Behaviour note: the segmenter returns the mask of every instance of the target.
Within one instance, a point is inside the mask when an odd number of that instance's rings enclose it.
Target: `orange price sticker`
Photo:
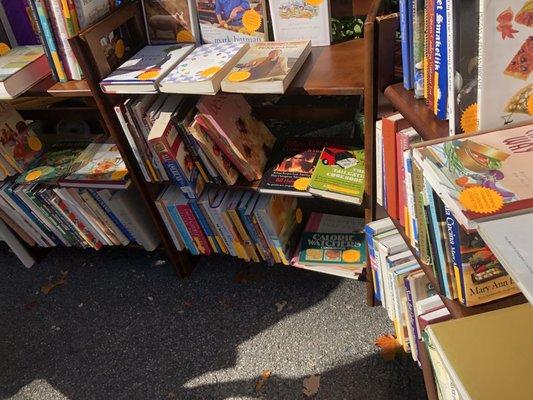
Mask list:
[[[295,218],[297,223],[300,225],[303,219],[303,214],[300,208],[297,208],[295,211]]]
[[[182,29],[177,33],[176,38],[178,43],[190,43],[196,41],[190,31],[186,29]]]
[[[127,175],[128,171],[126,170],[117,170],[112,173],[111,178],[113,180],[121,180]]]
[[[32,170],[34,171],[30,171],[26,176],[25,180],[29,182],[33,181],[41,177],[42,173],[40,170]]]
[[[118,59],[120,59],[124,56],[125,52],[125,47],[124,43],[122,39],[118,39],[114,47],[115,54]]]
[[[305,0],[309,5],[317,7],[321,5],[322,4],[324,0]]]
[[[350,250],[345,250],[342,254],[342,258],[344,262],[349,263],[355,263],[360,261],[360,251],[352,249],[348,249]]]
[[[232,82],[239,82],[247,80],[251,75],[252,74],[248,71],[245,70],[241,71],[235,71],[229,74],[227,79]]]
[[[202,71],[201,71],[200,75],[203,77],[208,78],[212,76],[216,73],[222,68],[218,66],[213,66],[208,68],[207,68]]]
[[[261,26],[262,22],[262,18],[260,14],[256,11],[254,10],[248,10],[243,13],[242,19],[242,23],[244,27],[248,32],[252,33],[257,31]]]
[[[462,130],[462,132],[467,133],[475,133],[478,129],[478,115],[477,102],[467,107],[461,116],[460,122],[460,126]]]
[[[27,140],[28,145],[31,150],[34,151],[40,151],[42,148],[42,144],[40,140],[35,136],[29,136]]]
[[[0,45],[0,56],[2,56],[6,54],[11,50],[9,46],[9,45],[5,44],[7,43],[1,42]]]
[[[533,95],[531,95],[528,97],[527,104],[527,110],[529,115],[533,116]]]
[[[479,186],[475,186],[466,189],[461,192],[459,196],[459,202],[466,210],[478,213],[486,214],[490,214],[500,210],[503,206],[503,198],[500,193],[492,189]]]

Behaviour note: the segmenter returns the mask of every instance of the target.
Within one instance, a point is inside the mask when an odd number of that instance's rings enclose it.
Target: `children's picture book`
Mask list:
[[[193,50],[193,45],[173,44],[169,45],[152,45],[146,46],[114,71],[106,78],[100,82],[100,86],[105,93],[127,93],[131,94],[140,93],[157,93],[158,82],[165,77],[183,58]]]
[[[311,40],[312,46],[328,46],[331,42],[330,13],[330,5],[328,0],[270,0],[269,2],[274,36],[274,40],[278,41],[297,40]]]
[[[318,162],[312,175],[309,188],[309,192],[315,195],[360,205],[363,199],[365,180],[365,165],[364,150],[343,146],[326,146],[322,151]]]
[[[366,265],[366,254],[365,235],[362,231],[364,224],[362,218],[350,217],[312,212],[302,235],[299,251],[298,263],[307,266],[313,266],[315,265],[341,268],[361,273]]]
[[[89,26],[94,22],[105,15],[110,11],[110,0],[74,0],[75,8],[81,31],[82,30]]]
[[[476,229],[476,222],[507,214],[523,213],[533,208],[533,172],[530,167],[533,150],[533,131],[530,124],[518,127],[484,133],[451,137],[429,145],[414,145],[414,156],[424,170],[424,175],[461,224],[468,229]]]
[[[311,52],[310,41],[271,42],[264,42],[252,44],[249,49],[237,63],[221,83],[222,90],[226,92],[247,93],[284,93]]]
[[[172,43],[200,43],[200,36],[198,28],[198,22],[195,7],[195,0],[142,0],[146,28],[148,40],[150,44]]]
[[[239,95],[222,94],[215,96],[203,96],[196,106],[213,128],[208,131],[212,139],[247,179],[251,181],[261,178],[276,139],[263,122],[255,118],[252,114],[252,108],[243,96]]]
[[[127,25],[124,24],[101,38],[100,43],[103,53],[105,54],[106,60],[111,70],[114,70],[127,60],[133,55],[132,44],[132,37]]]
[[[486,0],[480,4],[480,38],[479,71],[478,82],[479,130],[497,129],[510,124],[515,124],[526,121],[532,121],[530,99],[533,92],[533,31],[531,2],[524,0],[510,0],[503,2],[492,0]]]
[[[304,138],[293,137],[285,140],[282,145],[278,146],[278,151],[271,157],[275,164],[266,170],[261,180],[259,187],[260,192],[265,193],[294,195],[299,196],[312,196],[307,190],[309,186],[310,179],[314,170],[320,154],[325,144],[325,138]]]
[[[160,83],[160,91],[170,93],[209,94],[216,94],[220,88],[220,82],[231,68],[232,68],[248,48],[248,44],[238,43],[221,43],[219,44],[208,44],[198,47],[194,50],[167,75]]]
[[[122,189],[127,187],[130,183],[127,169],[120,153],[115,143],[95,143],[90,144],[78,157],[74,162],[72,172],[59,181],[60,186],[88,187],[95,188]]]
[[[78,157],[85,149],[89,143],[83,141],[78,142],[59,142],[51,145],[49,149],[44,152],[28,167],[26,171],[20,174],[16,179],[16,183],[20,184],[27,183],[55,183],[60,179],[71,171]]]
[[[263,41],[267,41],[266,16],[265,0],[239,0],[235,1],[219,0],[196,0],[196,5],[202,40],[205,43],[243,42],[248,43]]]

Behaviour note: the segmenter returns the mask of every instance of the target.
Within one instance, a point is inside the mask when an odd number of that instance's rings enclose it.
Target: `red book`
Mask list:
[[[451,319],[451,315],[449,311],[445,306],[436,310],[418,316],[419,327],[421,332],[429,325],[435,323],[442,322]]]
[[[398,184],[397,161],[396,155],[397,151],[396,147],[396,133],[400,130],[407,128],[408,124],[399,113],[382,118],[382,130],[384,154],[386,194],[386,206],[388,213],[392,218],[399,219],[398,192]]]
[[[180,215],[196,246],[201,254],[207,255],[211,255],[211,247],[193,212],[189,205],[185,204],[177,204],[176,207]]]
[[[406,221],[405,221],[407,202],[407,194],[406,185],[410,183],[405,181],[404,151],[407,150],[412,142],[416,141],[419,136],[413,128],[408,128],[397,132],[396,136],[397,156],[398,186],[398,195],[399,217],[401,225],[405,227]]]

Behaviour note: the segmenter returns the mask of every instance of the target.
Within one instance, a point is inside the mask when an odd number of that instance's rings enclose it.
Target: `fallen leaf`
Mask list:
[[[152,266],[160,266],[166,264],[166,260],[157,260],[152,263]]]
[[[225,297],[222,297],[218,299],[218,303],[222,305],[224,308],[224,309],[228,310],[232,308],[233,308],[233,303],[229,298]]]
[[[385,361],[390,361],[394,359],[396,354],[402,347],[401,345],[393,335],[389,334],[380,336],[376,339],[375,343],[381,350],[380,354]]]
[[[191,307],[193,306],[193,302],[190,300],[185,300],[184,302],[183,300],[183,305],[187,307]]]
[[[178,398],[177,394],[173,392],[169,392],[167,399],[170,400],[177,400]]]
[[[153,301],[155,299],[151,296],[149,296],[146,298],[150,301]]]
[[[67,279],[68,273],[67,271],[62,271],[60,277],[54,282],[50,281],[42,286],[41,288],[41,292],[46,295],[47,295],[54,289],[67,283]]]
[[[38,305],[37,299],[32,301],[24,305],[24,308],[29,311],[32,311],[36,309]]]
[[[271,371],[269,370],[263,370],[260,377],[256,383],[255,388],[256,393],[259,393],[266,385],[271,375]]]
[[[282,311],[287,304],[287,301],[283,301],[275,303],[276,308],[278,313]]]
[[[320,385],[320,375],[316,374],[308,377],[303,380],[303,387],[302,392],[308,397],[310,397],[318,393]]]

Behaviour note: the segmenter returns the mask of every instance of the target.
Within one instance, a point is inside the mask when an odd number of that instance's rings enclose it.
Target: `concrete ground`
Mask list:
[[[78,250],[54,250],[37,266],[30,270],[25,269],[11,253],[2,248],[0,254],[0,398],[14,400],[117,399],[305,399],[302,389],[303,380],[314,374],[320,374],[320,387],[313,399],[425,399],[422,374],[408,354],[388,363],[382,359],[373,341],[380,335],[393,331],[383,309],[366,307],[364,283],[345,280],[290,268],[247,265],[226,257],[202,258],[191,278],[179,281],[161,253],[149,254],[140,250],[108,249],[98,253]],[[45,295],[40,291],[43,285],[60,277],[62,271],[68,271],[65,284]],[[256,385],[263,370],[270,370],[271,376],[258,391]]]

